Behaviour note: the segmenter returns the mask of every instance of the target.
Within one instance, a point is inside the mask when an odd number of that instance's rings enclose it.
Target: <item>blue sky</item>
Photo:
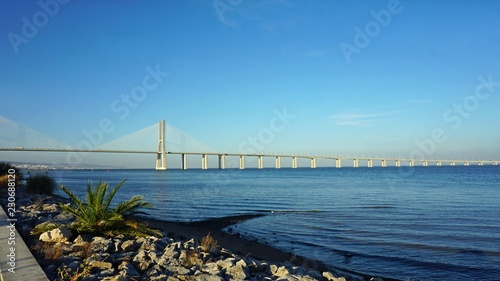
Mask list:
[[[161,119],[219,151],[255,150],[314,154],[369,155],[407,155],[419,148],[418,144],[430,139],[435,129],[441,130],[445,136],[427,156],[458,158],[500,158],[500,131],[496,120],[500,120],[500,68],[499,1],[315,1],[281,0],[201,1],[39,1],[2,1],[0,12],[0,76],[1,116],[74,146],[86,138],[82,131],[98,129],[102,120],[110,121],[113,129],[103,134],[103,143],[152,125]],[[277,112],[289,116],[285,121],[276,117]],[[248,139],[257,137],[258,145],[250,145]]]

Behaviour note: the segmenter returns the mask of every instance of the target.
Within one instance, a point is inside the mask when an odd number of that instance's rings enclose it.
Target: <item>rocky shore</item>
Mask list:
[[[57,196],[47,197],[27,194],[19,190],[17,194],[17,224],[19,232],[50,280],[168,280],[173,281],[182,280],[205,280],[209,281],[230,280],[323,280],[333,281],[354,280],[382,280],[378,278],[362,278],[353,274],[329,270],[322,264],[303,259],[262,244],[224,233],[220,229],[225,226],[252,217],[243,216],[193,223],[178,223],[149,220],[150,226],[162,230],[164,237],[143,237],[135,239],[128,239],[124,237],[111,238],[87,235],[77,235],[64,226],[36,235],[30,235],[34,227],[41,224],[55,223],[68,224],[75,218],[61,211],[58,203],[69,204],[65,199]],[[1,196],[1,204],[5,206],[5,196]],[[238,249],[234,252],[228,249],[233,245]]]

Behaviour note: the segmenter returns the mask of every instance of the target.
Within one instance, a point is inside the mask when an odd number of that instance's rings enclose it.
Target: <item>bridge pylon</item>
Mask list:
[[[158,149],[156,161],[156,170],[166,170],[167,168],[166,156],[165,141],[165,121],[164,119],[159,122],[158,147]]]

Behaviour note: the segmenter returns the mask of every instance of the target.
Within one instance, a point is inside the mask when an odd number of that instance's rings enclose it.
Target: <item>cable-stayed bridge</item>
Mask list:
[[[239,169],[245,169],[246,158],[257,159],[257,169],[264,169],[264,158],[273,158],[274,168],[280,169],[283,158],[291,160],[291,168],[299,168],[298,159],[305,159],[309,160],[311,168],[316,168],[318,159],[331,161],[332,165],[340,169],[347,160],[355,168],[360,166],[360,161],[365,162],[367,167],[380,166],[386,168],[390,162],[396,167],[407,166],[427,166],[431,165],[440,166],[448,165],[452,166],[459,165],[468,166],[472,164],[479,165],[498,165],[499,160],[433,159],[435,158],[426,159],[420,158],[416,159],[400,157],[371,157],[311,155],[258,153],[226,153],[220,152],[210,147],[170,125],[166,125],[165,120],[103,144],[104,133],[98,129],[83,132],[85,137],[74,147],[56,140],[48,136],[4,118],[0,117],[0,151],[29,152],[67,152],[67,161],[74,164],[80,162],[84,156],[90,153],[113,153],[152,154],[156,155],[156,170],[167,170],[167,155],[181,155],[181,169],[188,169],[188,155],[201,155],[201,169],[209,169],[209,156],[218,158],[218,169],[226,169],[228,157],[239,159]]]

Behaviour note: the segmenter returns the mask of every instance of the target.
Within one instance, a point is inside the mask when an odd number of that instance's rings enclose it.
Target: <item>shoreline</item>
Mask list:
[[[265,216],[265,214],[247,214],[190,222],[167,221],[140,215],[134,217],[138,219],[146,221],[151,228],[159,229],[164,235],[164,237],[173,241],[180,241],[184,242],[192,240],[199,241],[205,236],[210,233],[223,249],[227,249],[237,257],[247,258],[264,261],[269,264],[287,265],[290,267],[300,267],[319,272],[329,272],[334,273],[335,279],[320,278],[319,280],[392,280],[395,279],[380,278],[369,276],[355,272],[326,265],[320,261],[308,259],[257,241],[242,236],[238,234],[231,234],[224,231],[223,228],[254,218]],[[27,194],[24,190],[18,190],[19,201],[18,210],[26,210],[26,207],[30,208],[40,196]],[[60,203],[64,204],[70,202],[69,199],[58,195],[52,195],[43,199],[44,205],[56,205]],[[27,245],[32,245],[38,241],[38,236],[34,237],[30,236],[22,235],[22,239],[26,242]],[[27,227],[34,227],[27,225],[19,225],[22,229],[23,234],[29,232]],[[62,212],[59,211],[50,213],[50,217],[55,217]],[[43,264],[45,261],[39,259],[35,253],[38,263]],[[47,215],[51,212],[46,212],[40,216]],[[24,216],[23,211],[20,215],[20,217]]]
[[[400,281],[396,279],[377,276],[376,277],[345,269],[329,266],[320,261],[307,258],[272,246],[237,234],[231,234],[223,231],[223,228],[255,218],[265,216],[265,214],[244,214],[203,220],[190,222],[178,222],[162,220],[141,216],[137,216],[146,221],[150,227],[156,228],[161,230],[171,238],[178,238],[182,240],[188,240],[193,238],[199,241],[204,236],[209,234],[215,238],[223,248],[227,248],[236,254],[270,262],[282,263],[289,262],[295,266],[303,266],[322,272],[332,272],[339,276],[345,276],[353,278],[355,280],[371,280]]]

